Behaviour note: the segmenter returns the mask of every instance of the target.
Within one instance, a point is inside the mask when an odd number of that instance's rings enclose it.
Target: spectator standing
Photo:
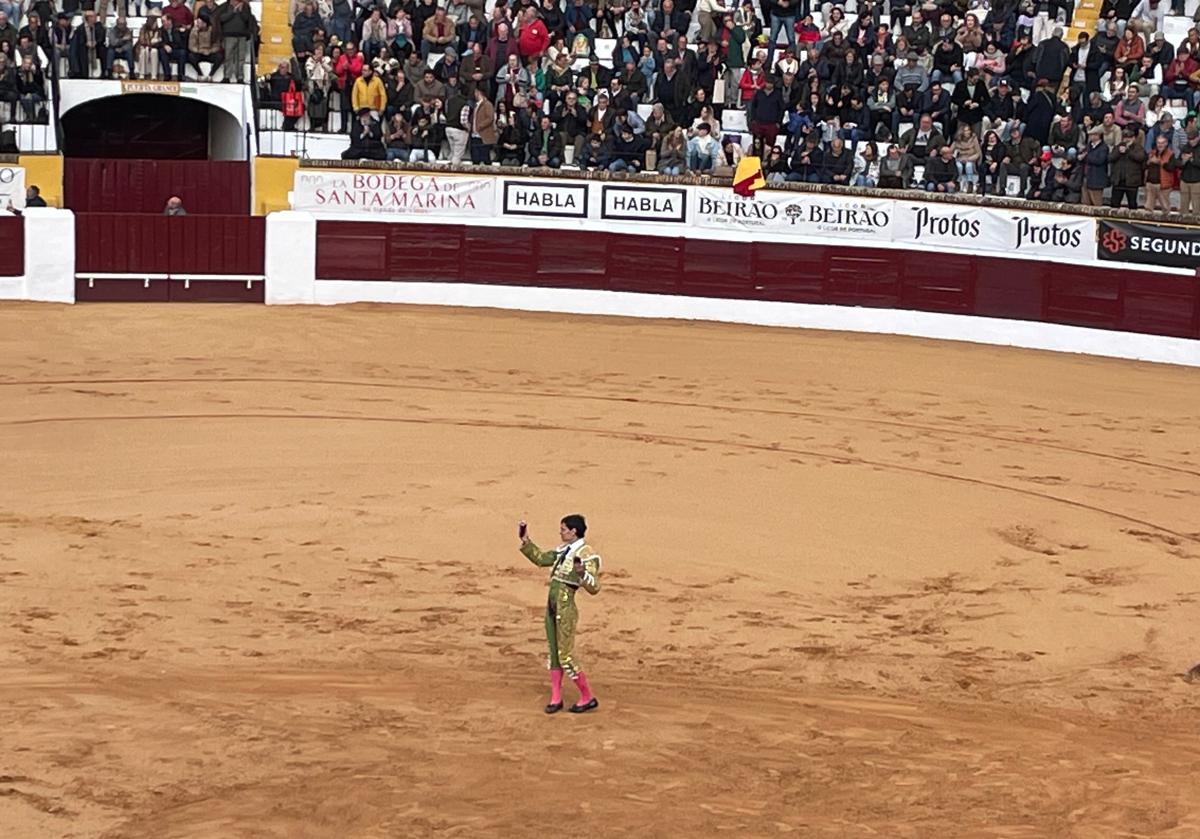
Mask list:
[[[1048,80],[1051,86],[1056,89],[1061,82],[1071,62],[1070,49],[1062,42],[1063,32],[1062,26],[1057,26],[1053,29],[1051,37],[1043,41],[1035,48],[1034,63],[1034,72],[1038,78]]]
[[[351,106],[356,114],[367,108],[373,120],[379,120],[386,106],[387,99],[384,85],[375,72],[372,64],[364,64],[360,76],[354,83],[351,95]]]
[[[333,78],[332,64],[324,51],[324,45],[316,44],[305,64],[306,108],[311,130],[319,132],[325,131],[329,112],[329,94]],[[193,30],[192,53],[193,66],[197,66],[197,60],[194,53],[195,35],[201,25],[198,21]]]
[[[1138,141],[1136,129],[1130,125],[1122,129],[1122,138],[1110,155],[1111,165],[1111,181],[1112,187],[1110,201],[1112,207],[1119,208],[1124,200],[1129,209],[1138,209],[1138,192],[1145,182],[1145,165],[1147,156],[1142,144]]]
[[[1171,168],[1179,173],[1180,201],[1179,212],[1187,214],[1200,215],[1200,132],[1194,127],[1187,130],[1187,138],[1181,149],[1179,156],[1172,163]]]
[[[755,92],[751,100],[748,115],[751,134],[762,139],[764,146],[770,146],[774,144],[784,113],[783,99],[777,87],[773,76],[768,76],[764,81],[763,88]]]
[[[88,9],[83,12],[83,21],[70,36],[69,51],[69,65],[71,78],[90,78],[94,67],[99,67],[101,74],[105,72],[104,61],[106,56],[104,27],[97,19],[95,11]]]
[[[477,88],[475,92],[475,101],[471,116],[470,148],[472,163],[476,165],[490,164],[492,151],[497,139],[494,108],[481,89]]]
[[[251,55],[250,44],[257,31],[257,22],[246,0],[228,0],[218,7],[217,13],[222,39],[225,69],[224,82],[232,81],[239,84],[245,82],[245,66]]]
[[[1151,211],[1171,212],[1170,196],[1174,183],[1174,156],[1167,134],[1161,134],[1156,137],[1145,163],[1145,179],[1146,195],[1144,209]]]
[[[773,58],[780,32],[784,32],[789,49],[796,50],[796,36],[795,32],[796,14],[795,0],[768,0],[768,10],[770,27],[767,44],[767,54],[766,63],[768,68],[773,66]]]
[[[1104,189],[1109,186],[1109,149],[1103,138],[1104,130],[1096,125],[1088,131],[1088,144],[1083,156],[1084,174],[1083,203],[1087,206],[1099,207],[1104,205],[1103,198]]]

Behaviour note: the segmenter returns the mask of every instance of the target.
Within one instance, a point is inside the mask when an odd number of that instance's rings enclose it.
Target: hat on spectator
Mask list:
[[[589,56],[589,64],[595,64],[599,63],[599,58],[597,54],[593,52]]]
[[[1123,136],[1131,137],[1136,136],[1137,130],[1131,125],[1126,125],[1122,130]]]
[[[1163,31],[1157,31],[1152,38],[1156,41],[1165,41],[1165,35]]]
[[[914,61],[918,59],[918,54],[914,51],[910,51],[907,53],[906,58],[907,60]]]
[[[1039,158],[1044,162],[1050,161],[1052,156],[1051,152],[1047,149],[1043,149]]]
[[[362,107],[355,112],[357,116],[361,116],[365,114],[371,114],[371,109],[367,107]]]
[[[1011,83],[1007,77],[1001,77],[997,82],[997,88],[1002,86],[1007,87],[1011,87]]]

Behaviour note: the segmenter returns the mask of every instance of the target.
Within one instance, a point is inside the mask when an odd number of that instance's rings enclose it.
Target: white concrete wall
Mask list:
[[[271,304],[331,304],[371,302],[478,307],[545,312],[712,321],[768,326],[889,334],[1113,357],[1200,367],[1200,341],[1034,322],[902,310],[706,298],[604,291],[446,283],[391,282],[315,279],[315,219],[308,213],[292,211],[267,216],[266,274],[266,303]]]
[[[70,211],[51,208],[26,208],[24,212],[24,239],[25,259],[24,276],[0,279],[0,299],[8,299],[68,303],[75,302],[75,239],[74,214]]]

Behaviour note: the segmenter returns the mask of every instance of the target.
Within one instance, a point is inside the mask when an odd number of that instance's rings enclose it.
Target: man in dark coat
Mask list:
[[[1088,34],[1082,31],[1078,37],[1077,45],[1070,52],[1070,66],[1073,84],[1082,86],[1084,93],[1083,98],[1086,102],[1087,94],[1100,91],[1100,77],[1107,59],[1099,48],[1090,43]]]
[[[342,153],[342,159],[347,160],[369,159],[378,160],[386,160],[386,149],[383,142],[382,127],[378,120],[373,119],[369,108],[360,108],[357,114],[357,119],[352,125],[350,133],[350,147]]]
[[[71,78],[86,78],[90,77],[94,63],[99,62],[101,74],[105,73],[105,32],[103,24],[98,21],[96,13],[89,9],[84,11],[84,20],[72,33],[69,46],[69,71]]]
[[[1112,149],[1110,156],[1112,190],[1109,204],[1116,209],[1120,206],[1123,198],[1130,209],[1139,209],[1138,192],[1144,182],[1144,166],[1147,156],[1142,144],[1138,141],[1136,129],[1131,126],[1123,129],[1121,141]]]
[[[1088,131],[1088,144],[1083,154],[1084,173],[1083,202],[1086,206],[1103,206],[1103,193],[1109,182],[1108,166],[1109,162],[1109,149],[1103,138],[1103,129],[1096,125]]]
[[[1035,49],[1034,73],[1039,79],[1046,78],[1057,89],[1071,61],[1070,49],[1066,46],[1062,39],[1063,31],[1062,27],[1055,27],[1052,36],[1042,41]]]

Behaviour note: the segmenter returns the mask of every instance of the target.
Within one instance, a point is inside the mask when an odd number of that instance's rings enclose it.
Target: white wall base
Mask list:
[[[25,274],[21,277],[0,278],[0,299],[10,299],[66,303],[75,303],[75,221],[73,212],[52,208],[25,208],[24,215]]]
[[[265,303],[270,304],[312,304],[318,301],[314,299],[316,264],[316,219],[312,214],[292,211],[282,211],[269,214],[266,221],[265,262]]]
[[[1026,321],[898,310],[585,290],[441,283],[381,282],[344,280],[315,280],[312,301],[319,304],[375,302],[494,308],[593,315],[714,321],[756,325],[899,335],[1084,354],[1200,367],[1200,341]],[[268,303],[273,279],[267,271]]]

